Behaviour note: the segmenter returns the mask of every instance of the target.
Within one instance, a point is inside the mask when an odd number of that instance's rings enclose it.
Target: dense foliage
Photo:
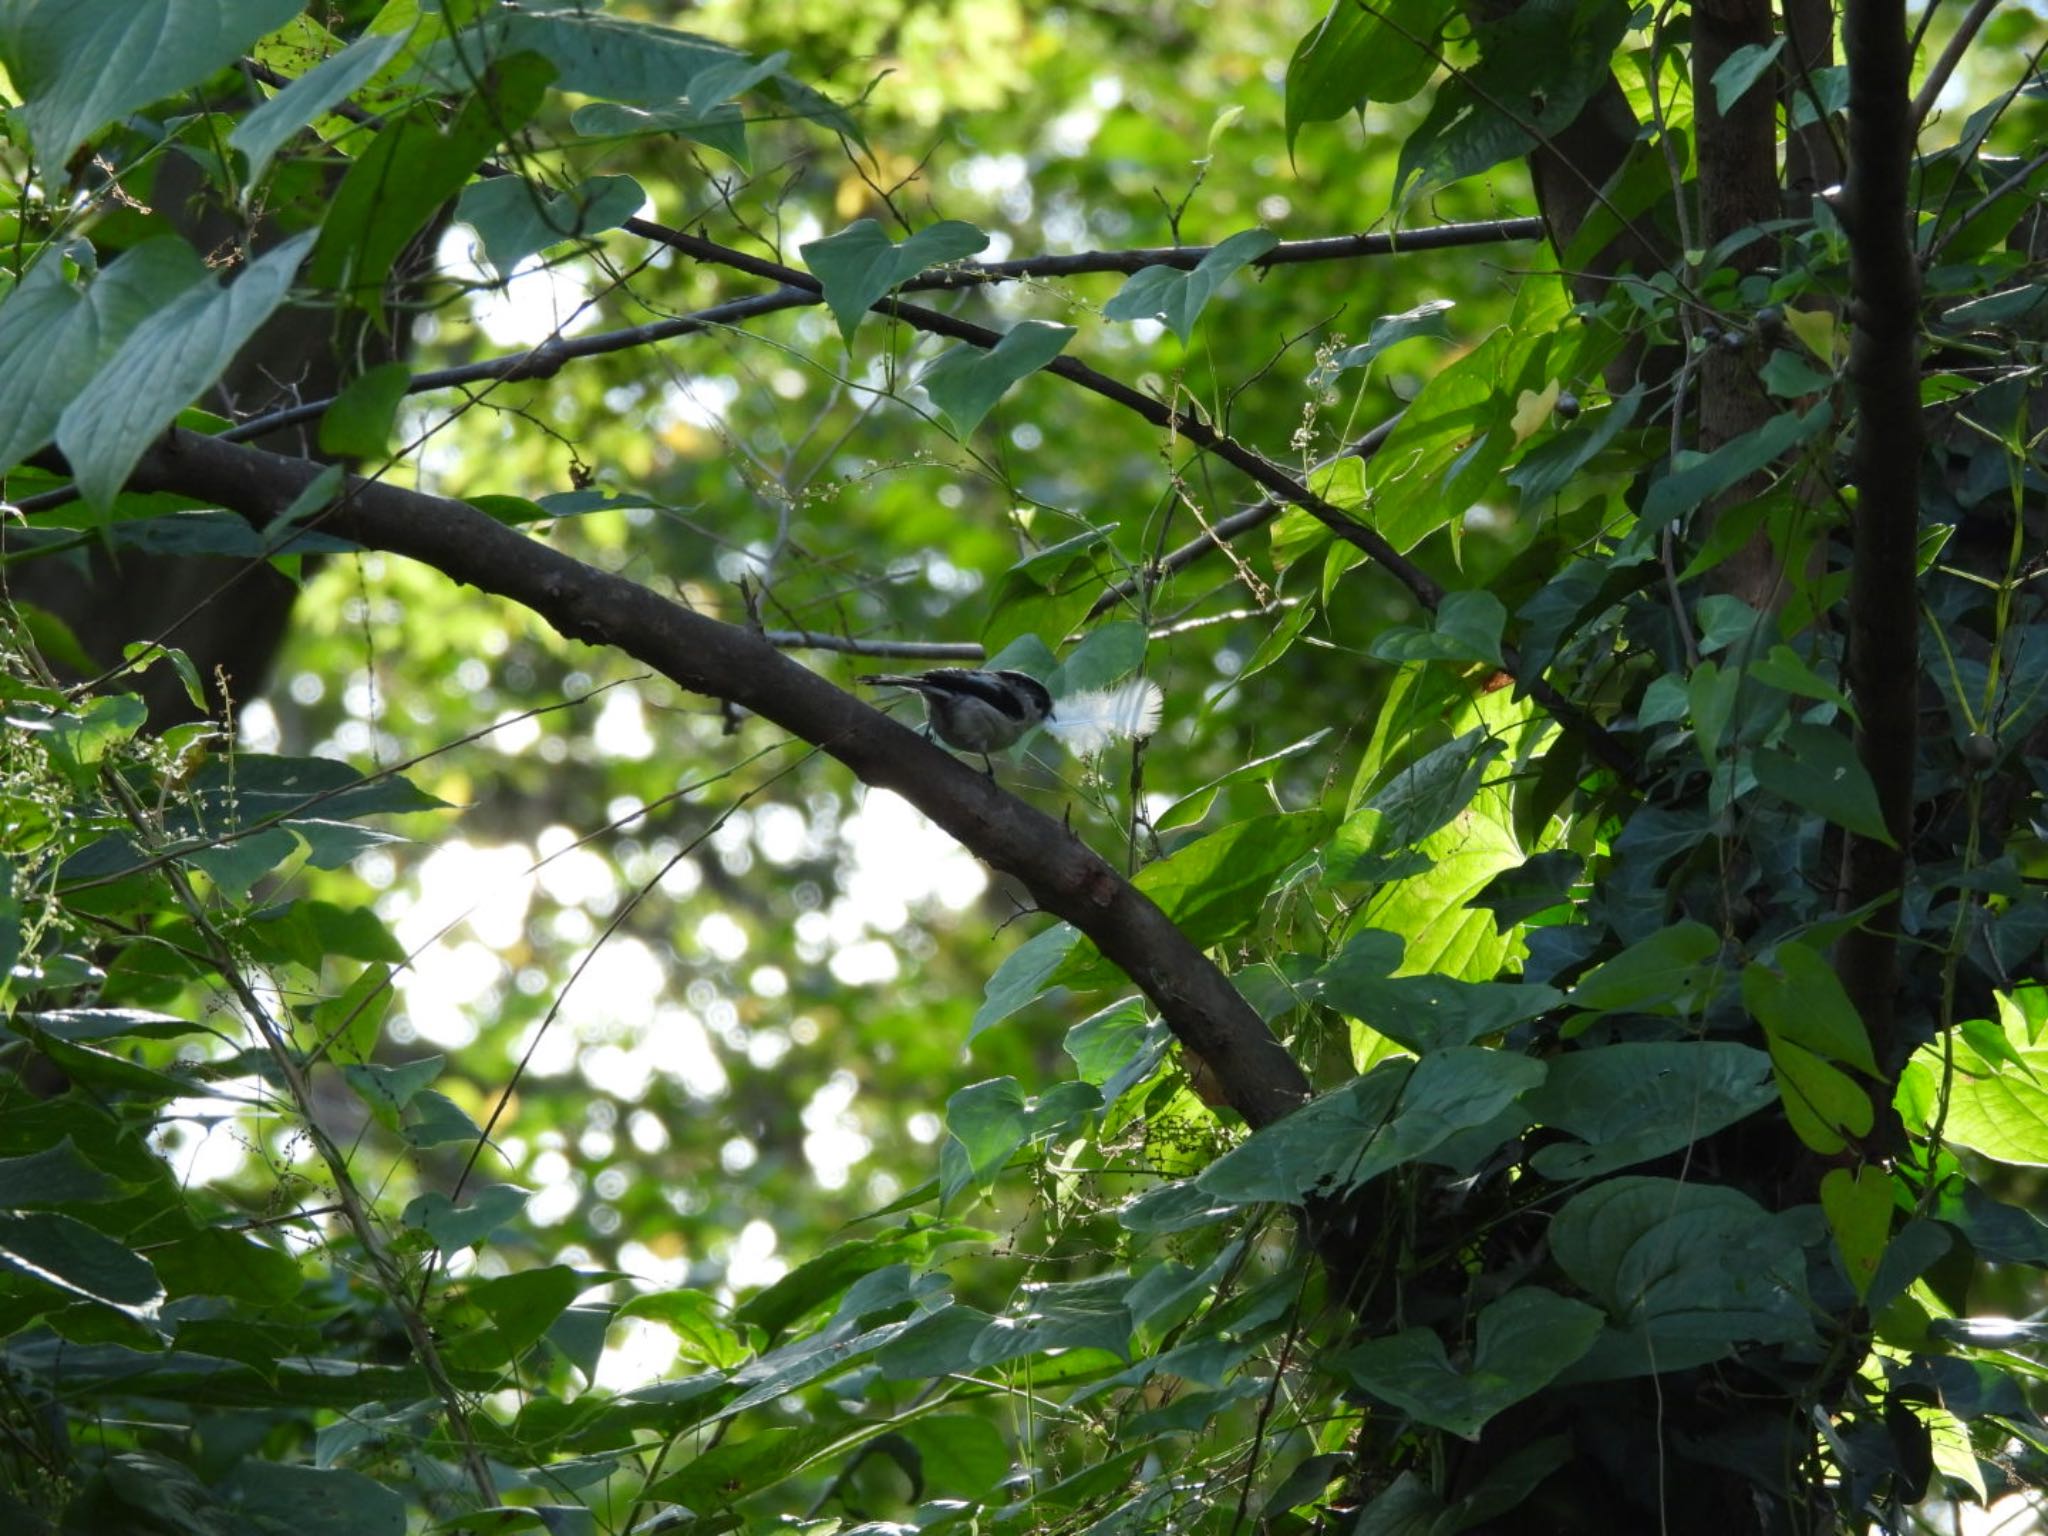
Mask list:
[[[1562,0],[1177,6],[582,4],[561,0],[0,0],[6,293],[0,303],[5,733],[0,750],[0,1525],[10,1532],[825,1531],[1846,1531],[1957,1528],[1966,1504],[2021,1510],[2044,1475],[2040,1166],[2048,1165],[2048,530],[2041,451],[2046,77],[2029,10]],[[858,674],[989,661],[1041,677],[1062,702],[1150,678],[1165,708],[1140,740],[1028,739],[987,777],[865,706]]]

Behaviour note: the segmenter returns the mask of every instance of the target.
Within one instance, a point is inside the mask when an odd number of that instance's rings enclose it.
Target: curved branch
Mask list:
[[[571,639],[619,649],[661,672],[682,688],[742,705],[842,761],[865,783],[900,794],[991,866],[1023,882],[1041,908],[1073,924],[1142,990],[1180,1040],[1201,1055],[1225,1083],[1230,1103],[1254,1127],[1274,1122],[1311,1093],[1303,1071],[1220,970],[1147,898],[1058,821],[1006,793],[946,752],[786,657],[758,632],[708,618],[617,575],[599,571],[518,533],[467,505],[351,476],[341,500],[317,525],[363,545],[416,559],[454,579],[521,603]],[[135,489],[172,491],[208,500],[263,525],[289,506],[322,471],[308,462],[177,430],[150,450],[130,479]]]

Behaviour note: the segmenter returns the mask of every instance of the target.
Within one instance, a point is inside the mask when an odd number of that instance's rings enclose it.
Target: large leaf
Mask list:
[[[1858,758],[1852,741],[1845,733],[1823,726],[1801,723],[1788,727],[1781,746],[1757,751],[1754,764],[1759,785],[1772,794],[1862,836],[1895,847],[1895,842],[1886,826],[1869,773]]]
[[[0,57],[23,104],[22,111],[46,179],[70,164],[74,151],[110,121],[197,84],[244,53],[260,36],[284,25],[303,8],[303,0],[87,0],[10,0],[0,11]]]
[[[1334,1196],[1365,1183],[1389,1169],[1424,1156],[1458,1132],[1490,1122],[1520,1094],[1543,1080],[1543,1064],[1519,1055],[1470,1047],[1451,1047],[1431,1053],[1419,1062],[1393,1060],[1257,1132],[1198,1175],[1194,1183],[1211,1197],[1240,1204],[1268,1201],[1296,1203],[1311,1195]]]
[[[1541,1147],[1532,1158],[1533,1167],[1546,1177],[1562,1181],[1590,1178],[1685,1147],[1768,1105],[1774,1098],[1769,1057],[1754,1048],[1727,1041],[1628,1042],[1565,1053],[1551,1060],[1546,1081],[1526,1096],[1523,1104],[1539,1122],[1570,1132],[1579,1143],[1557,1143]]]
[[[1614,1327],[1572,1377],[1591,1380],[1683,1369],[1721,1358],[1743,1341],[1794,1342],[1812,1338],[1813,1322],[1804,1289],[1805,1253],[1793,1219],[1770,1214],[1740,1191],[1699,1181],[1624,1176],[1596,1184],[1567,1201],[1550,1227],[1550,1249],[1560,1267],[1608,1312]]]
[[[1176,850],[1169,858],[1152,863],[1139,872],[1135,882],[1197,945],[1207,946],[1255,924],[1274,880],[1311,850],[1328,825],[1320,813],[1304,812],[1255,817],[1225,827]]]
[[[1311,995],[1417,1053],[1471,1043],[1537,1017],[1561,1003],[1563,994],[1548,986],[1466,981],[1437,974],[1394,975],[1402,963],[1405,946],[1399,935],[1368,929],[1352,936],[1341,951],[1313,978]]]
[[[125,1246],[66,1214],[54,1212],[24,1214],[0,1213],[0,1268],[132,1313],[148,1313],[163,1296],[162,1286],[148,1262]]]
[[[1601,1331],[1603,1319],[1598,1309],[1535,1286],[1514,1289],[1481,1311],[1469,1366],[1453,1366],[1436,1331],[1417,1327],[1349,1349],[1331,1364],[1357,1386],[1395,1405],[1422,1422],[1473,1438],[1495,1414],[1538,1391],[1586,1352]]]
[[[1728,441],[1707,454],[1687,453],[1678,455],[1673,471],[1652,485],[1643,503],[1642,522],[1650,528],[1659,528],[1681,514],[1692,511],[1822,431],[1832,421],[1832,409],[1824,400],[1801,415],[1784,412],[1757,428]]]
[[[874,303],[898,285],[931,266],[974,256],[988,245],[988,236],[974,225],[947,219],[914,232],[900,244],[891,241],[877,220],[861,219],[834,235],[801,246],[803,260],[822,285],[825,301],[837,320],[843,338],[849,346],[858,323]]]
[[[10,467],[51,440],[63,411],[135,327],[207,276],[204,263],[184,240],[167,236],[148,240],[121,255],[82,290],[63,280],[61,257],[48,252],[0,305],[0,467]]]
[[[63,410],[55,434],[87,501],[102,510],[111,504],[131,470],[157,436],[223,372],[243,346],[284,299],[313,238],[299,234],[253,262],[225,289],[208,283],[193,284],[136,326],[80,393]]]

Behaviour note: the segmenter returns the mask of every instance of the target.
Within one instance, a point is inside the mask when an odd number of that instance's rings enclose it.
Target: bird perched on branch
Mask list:
[[[1052,695],[1039,680],[1019,671],[943,668],[913,674],[864,675],[859,680],[864,684],[913,690],[923,698],[927,712],[927,733],[953,749],[982,755],[987,776],[994,778],[989,753],[1011,746],[1033,728],[1052,717],[1054,710]]]
[[[989,754],[1015,744],[1034,728],[1044,724],[1068,749],[1081,754],[1095,753],[1115,738],[1149,736],[1157,727],[1163,698],[1157,684],[1136,678],[1119,687],[1054,698],[1041,681],[1019,670],[941,668],[914,674],[862,675],[861,683],[916,691],[926,703],[927,735],[956,750],[983,756],[985,771],[994,778]]]

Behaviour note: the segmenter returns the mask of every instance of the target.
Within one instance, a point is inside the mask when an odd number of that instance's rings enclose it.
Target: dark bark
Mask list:
[[[691,611],[633,582],[582,564],[463,504],[353,478],[345,499],[316,526],[369,547],[414,558],[455,579],[527,606],[572,639],[618,649],[655,668],[680,686],[754,711],[847,764],[864,782],[899,793],[991,866],[1020,880],[1043,909],[1074,924],[1141,988],[1182,1042],[1198,1052],[1223,1080],[1232,1106],[1253,1126],[1268,1124],[1299,1105],[1310,1093],[1304,1072],[1217,967],[1152,903],[1058,821],[1004,793],[972,768],[777,651],[762,635]],[[147,455],[130,481],[135,489],[177,491],[241,513],[260,526],[285,509],[321,472],[315,463],[176,432]]]
[[[1910,239],[1909,181],[1913,153],[1909,45],[1903,0],[1849,0],[1844,39],[1850,78],[1849,166],[1841,216],[1849,235],[1853,333],[1847,373],[1857,412],[1850,470],[1855,490],[1847,670],[1860,721],[1855,746],[1874,784],[1890,842],[1852,833],[1846,842],[1844,909],[1876,904],[1875,913],[1840,941],[1834,958],[1844,986],[1864,1017],[1882,1074],[1893,1081],[1908,1051],[1895,1012],[1900,894],[1912,826],[1916,738],[1918,481],[1923,433],[1918,392],[1919,277]]]
[[[1771,0],[1702,0],[1693,7],[1692,81],[1698,137],[1699,245],[1710,251],[1722,241],[1777,217],[1780,209],[1775,116],[1777,101],[1767,74],[1722,111],[1712,81],[1716,72],[1743,47],[1768,46],[1774,34]],[[1707,452],[1766,423],[1776,411],[1756,378],[1757,358],[1750,347],[1732,348],[1714,342],[1699,356],[1697,446]],[[1721,587],[1759,609],[1771,608],[1782,594],[1781,572],[1767,536],[1760,528],[1717,572]],[[1754,502],[1770,479],[1761,473],[1735,485],[1709,509],[1706,525],[1722,512]],[[1744,275],[1768,261],[1772,247],[1764,240],[1753,241],[1713,260]],[[1747,316],[1723,316],[1717,329],[1740,338],[1747,329]]]

